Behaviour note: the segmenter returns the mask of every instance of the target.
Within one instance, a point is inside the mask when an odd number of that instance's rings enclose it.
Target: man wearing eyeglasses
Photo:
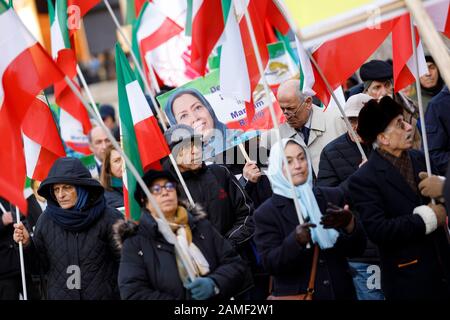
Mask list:
[[[280,126],[281,138],[293,138],[299,141],[303,146],[307,146],[311,156],[313,171],[317,178],[319,168],[320,156],[322,149],[330,142],[346,132],[345,124],[337,109],[330,107],[325,110],[313,104],[312,97],[305,94],[300,91],[300,80],[291,79],[281,84],[278,90],[277,97],[280,107],[286,118],[286,122]],[[261,138],[263,146],[271,146],[271,142],[275,142],[275,137],[272,132],[269,136],[265,136]]]

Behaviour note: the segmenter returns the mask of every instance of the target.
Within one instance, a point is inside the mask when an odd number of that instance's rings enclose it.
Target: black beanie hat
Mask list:
[[[390,96],[385,96],[380,101],[374,100],[376,99],[369,100],[361,110],[358,117],[358,125],[357,132],[366,144],[371,144],[376,141],[376,138],[379,133],[383,132],[392,120],[399,115],[403,114],[403,107],[395,101]]]
[[[160,178],[165,178],[169,181],[172,182],[177,183],[177,181],[171,172],[164,170],[160,171],[156,170],[149,170],[144,174],[142,178],[145,184],[149,187],[150,187],[152,183],[156,180]],[[139,183],[136,183],[136,189],[134,193],[134,197],[135,199],[141,207],[144,207],[147,199],[147,197],[144,192]]]
[[[388,80],[393,78],[393,66],[388,63],[384,61],[378,60],[371,60],[361,66],[360,71],[360,77],[364,82],[369,81],[377,81]]]

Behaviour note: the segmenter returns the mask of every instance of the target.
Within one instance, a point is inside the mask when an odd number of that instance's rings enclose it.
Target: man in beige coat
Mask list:
[[[347,131],[345,124],[337,107],[330,106],[325,110],[317,106],[312,103],[312,97],[304,94],[300,90],[300,80],[291,79],[281,84],[278,90],[277,97],[280,107],[286,118],[286,122],[280,126],[281,138],[294,138],[307,148],[310,154],[314,173],[317,178],[321,151],[327,144]],[[261,136],[261,145],[269,149],[276,140],[275,132],[269,131]]]

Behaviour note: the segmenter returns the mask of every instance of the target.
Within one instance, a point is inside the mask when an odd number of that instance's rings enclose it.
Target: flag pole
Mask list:
[[[24,300],[28,300],[27,297],[26,279],[25,276],[24,256],[23,251],[23,244],[21,240],[19,243],[19,254],[21,273],[22,284],[23,296]],[[19,208],[16,205],[16,219],[17,223],[21,223],[20,218]]]
[[[99,124],[104,130],[107,136],[110,140],[116,151],[121,155],[131,172],[135,177],[137,182],[143,190],[146,196],[154,207],[159,218],[166,224],[168,229],[171,230],[167,220],[164,215],[157,203],[155,199],[152,195],[135,167],[129,158],[124,152],[110,131],[103,122],[100,117]],[[173,230],[170,234],[171,239],[174,243],[175,249],[178,253],[191,281],[195,280],[196,274],[191,261],[185,258],[181,253],[181,249],[175,234],[174,235]],[[64,76],[65,81],[73,92],[78,98],[91,116],[95,119],[98,117],[94,110],[93,111],[94,106],[90,106],[88,102],[84,98],[71,81],[67,76]]]
[[[271,116],[275,131],[276,137],[279,142],[282,149],[282,141],[278,121],[276,117],[273,102],[270,95],[270,90],[264,73],[264,69],[260,52],[257,43],[253,27],[248,11],[247,5],[245,5],[243,0],[241,0],[240,3],[244,9],[244,16],[246,20],[247,26],[251,40],[257,63],[258,68],[263,84],[266,97],[269,99],[269,108]],[[300,224],[304,224],[304,219],[301,212],[299,201],[296,195],[295,189],[291,175],[287,173],[287,177],[291,188],[295,207],[298,218]],[[283,150],[281,150],[282,157],[284,166],[287,170],[288,164],[286,156]]]
[[[85,90],[89,100],[91,104],[94,108],[94,110],[97,116],[101,119],[101,116],[97,107],[96,108],[96,104],[91,92],[88,86],[84,76],[77,62],[76,67],[77,73],[79,77],[83,87]]]
[[[154,106],[158,114],[158,117],[165,132],[167,130],[167,126],[165,122],[165,116],[161,111],[151,90],[150,86],[146,77],[142,69],[134,52],[133,52],[131,43],[127,37],[124,33],[117,18],[114,13],[110,5],[108,0],[103,0],[118,31],[122,37],[124,41],[128,47],[132,58],[135,64],[136,69],[137,69],[144,83],[145,88],[149,95],[152,103]],[[149,65],[149,70],[153,86],[158,93],[160,90],[156,80],[156,76],[154,74],[153,68]]]
[[[306,53],[313,64],[324,83],[331,96],[337,105],[339,110],[342,115],[348,131],[356,144],[359,151],[362,157],[363,161],[367,161],[367,157],[362,147],[358,137],[356,133],[353,129],[350,123],[340,102],[337,98],[334,92],[320,67],[310,52],[302,47],[301,49]],[[285,7],[283,5],[279,0],[274,0],[280,10],[283,14],[289,24],[290,28],[298,39],[297,45],[302,46],[301,41],[301,36],[297,28]]]
[[[415,0],[405,0],[406,5],[410,12],[418,28],[422,40],[426,45],[432,55],[441,75],[448,87],[450,87],[450,58],[447,47],[435,27],[431,19],[425,10],[421,1]]]
[[[191,206],[191,208],[195,208],[195,203],[189,190],[184,179],[174,158],[172,153],[170,153],[169,156],[169,158],[172,164],[181,183],[185,193]]]
[[[417,47],[413,19],[413,18],[410,14],[410,22],[412,45],[413,49],[414,63],[416,69],[414,74],[417,94],[418,102],[420,123],[422,139],[424,151],[426,166],[427,173],[430,178],[432,176],[427,136],[425,120],[422,97],[420,81],[419,72],[419,64],[417,52]],[[431,200],[433,204],[435,204],[435,200],[433,197]]]

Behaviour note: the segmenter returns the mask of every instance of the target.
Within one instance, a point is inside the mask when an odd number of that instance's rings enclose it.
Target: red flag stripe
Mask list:
[[[181,27],[170,18],[166,18],[163,23],[156,32],[153,33],[149,36],[145,38],[140,42],[141,48],[144,53],[151,51],[155,49],[162,44],[166,42],[183,31],[183,28]]]
[[[222,7],[221,0],[204,0],[202,3],[193,20],[192,27],[192,44],[191,63],[194,69],[203,76],[205,74],[207,61],[210,54],[224,30],[223,12]]]
[[[370,29],[366,29],[337,38],[326,42],[319,47],[313,54],[313,56],[322,70],[325,76],[333,90],[344,83],[370,56],[382,43],[390,33],[393,27],[393,20],[381,23],[379,28]],[[327,106],[330,101],[330,95],[323,81],[315,68],[313,68],[315,80],[313,88],[320,100]]]

